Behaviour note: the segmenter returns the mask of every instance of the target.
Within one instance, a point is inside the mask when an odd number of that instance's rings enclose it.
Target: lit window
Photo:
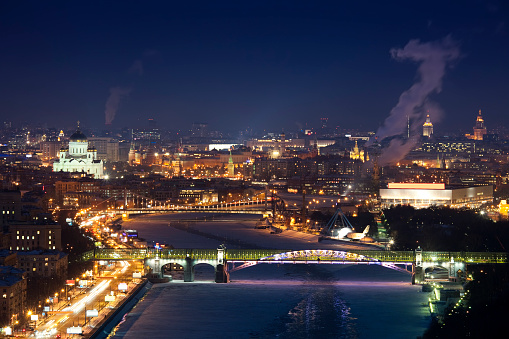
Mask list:
[[[19,236],[18,235],[16,239],[19,240]]]
[[[36,271],[36,269],[37,268],[33,267],[33,271]]]
[[[40,234],[40,231],[37,231],[37,234]]]

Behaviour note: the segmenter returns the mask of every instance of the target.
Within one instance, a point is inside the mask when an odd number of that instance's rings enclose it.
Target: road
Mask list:
[[[56,311],[50,312],[48,316],[37,324],[36,329],[32,336],[38,338],[55,338],[59,334],[63,338],[68,337],[67,330],[70,327],[82,327],[84,335],[92,329],[93,325],[98,323],[98,319],[93,318],[91,326],[90,324],[91,318],[85,318],[86,310],[98,310],[100,313],[98,318],[103,318],[105,314],[115,307],[119,300],[126,294],[118,290],[118,283],[130,283],[132,280],[132,275],[135,270],[134,265],[126,261],[120,261],[113,269],[102,272],[102,276],[98,277],[91,286],[71,300],[70,304],[65,305],[62,301],[54,307]],[[109,302],[105,302],[105,295],[116,295],[115,301]],[[131,283],[131,290],[134,286]]]

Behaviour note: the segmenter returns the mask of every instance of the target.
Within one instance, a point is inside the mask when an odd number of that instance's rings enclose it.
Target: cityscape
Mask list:
[[[359,5],[325,1],[319,4],[293,3],[128,3],[114,1],[107,4],[50,3],[4,4],[0,16],[1,65],[0,132],[1,224],[0,247],[0,337],[61,338],[201,338],[221,336],[235,338],[487,338],[503,336],[509,293],[509,127],[507,119],[507,4],[468,1],[463,8],[432,1],[428,6],[404,3]]]

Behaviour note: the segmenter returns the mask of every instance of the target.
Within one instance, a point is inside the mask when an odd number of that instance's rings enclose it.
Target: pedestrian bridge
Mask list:
[[[84,254],[83,260],[144,260],[145,264],[151,267],[154,273],[161,274],[163,266],[172,263],[184,266],[184,281],[194,281],[194,266],[203,263],[216,267],[216,282],[227,282],[229,273],[258,264],[364,264],[379,265],[396,270],[418,275],[417,280],[420,281],[419,275],[424,276],[424,268],[439,265],[448,267],[452,275],[459,270],[465,271],[465,266],[469,264],[496,264],[508,262],[507,252],[431,252],[418,250],[412,251],[389,251],[361,250],[352,252],[332,250],[291,250],[269,249],[228,249],[221,247],[217,249],[95,249]],[[410,272],[407,267],[411,267]]]
[[[417,251],[409,251],[359,250],[351,252],[330,250],[292,250],[270,249],[224,249],[224,260],[229,261],[258,261],[269,262],[318,260],[323,261],[344,261],[349,263],[368,262],[411,263],[416,260]],[[182,259],[189,258],[193,260],[218,259],[218,249],[137,249],[133,248],[125,249],[98,249],[84,253],[83,259],[88,260],[141,260],[154,258],[167,259]],[[508,263],[507,252],[434,252],[422,251],[422,262],[448,261],[452,258],[456,261],[476,264],[485,263]]]

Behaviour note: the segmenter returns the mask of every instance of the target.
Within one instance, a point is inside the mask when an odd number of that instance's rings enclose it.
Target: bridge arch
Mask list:
[[[324,260],[339,261],[364,262],[380,262],[380,260],[363,255],[352,252],[332,250],[298,250],[296,251],[291,251],[279,253],[264,257],[259,259],[261,261],[274,260],[278,261],[283,260],[298,260],[307,259]]]
[[[259,264],[268,263],[291,263],[318,264],[322,263],[333,264],[359,264],[378,265],[401,272],[412,274],[413,262],[386,262],[382,260],[365,255],[353,252],[333,250],[323,250],[317,249],[315,250],[305,250],[289,251],[273,254],[254,260],[237,260],[229,261],[230,267],[227,272],[230,273]],[[241,265],[236,266],[236,263]],[[410,271],[408,268],[410,265]]]

